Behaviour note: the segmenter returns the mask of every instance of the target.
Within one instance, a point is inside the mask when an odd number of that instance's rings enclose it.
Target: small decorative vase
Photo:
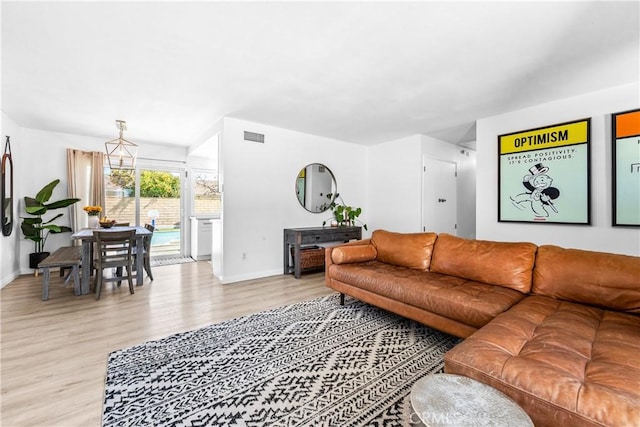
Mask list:
[[[88,227],[91,228],[99,228],[100,224],[99,223],[99,217],[96,215],[89,215],[88,218]]]

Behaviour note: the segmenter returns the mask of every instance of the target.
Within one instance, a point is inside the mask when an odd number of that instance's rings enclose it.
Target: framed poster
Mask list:
[[[612,114],[612,180],[613,186],[612,195],[612,226],[640,226],[640,109]]]
[[[498,178],[498,222],[506,222],[556,223],[563,224],[590,224],[590,118],[507,134],[498,136],[499,167]]]

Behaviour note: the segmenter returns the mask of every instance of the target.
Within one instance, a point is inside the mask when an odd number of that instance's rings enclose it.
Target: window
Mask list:
[[[194,199],[193,214],[197,216],[202,215],[210,215],[219,216],[221,211],[221,195],[219,191],[218,175],[218,171],[201,171],[193,170],[193,191]]]
[[[122,223],[129,223],[132,225],[136,225],[135,186],[135,176],[134,171],[128,170],[111,170],[107,163],[104,168],[105,202],[105,211],[102,215]]]

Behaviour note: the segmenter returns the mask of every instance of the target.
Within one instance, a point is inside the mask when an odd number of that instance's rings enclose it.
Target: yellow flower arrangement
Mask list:
[[[82,209],[87,212],[88,215],[93,216],[97,216],[102,212],[102,208],[99,206],[86,206]]]

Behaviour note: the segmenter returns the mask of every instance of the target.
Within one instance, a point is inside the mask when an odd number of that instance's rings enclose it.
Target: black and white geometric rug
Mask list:
[[[103,411],[103,426],[361,426],[407,426],[412,418],[409,399],[410,387],[421,377],[443,370],[443,354],[461,340],[348,297],[345,306],[340,306],[337,294],[243,317],[114,352],[109,355]]]

